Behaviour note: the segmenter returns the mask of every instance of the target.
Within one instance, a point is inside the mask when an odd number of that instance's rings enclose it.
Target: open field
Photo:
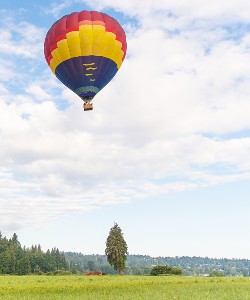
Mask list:
[[[243,300],[250,299],[250,278],[220,278],[188,277],[162,276],[155,277],[149,276],[48,276],[0,276],[0,299],[13,299],[17,300],[22,299],[30,299],[34,300],[39,299],[65,299],[69,300],[82,299],[86,300],[91,299],[143,299],[148,299],[152,300],[163,299],[198,300],[202,299],[221,300],[225,299],[232,300]]]

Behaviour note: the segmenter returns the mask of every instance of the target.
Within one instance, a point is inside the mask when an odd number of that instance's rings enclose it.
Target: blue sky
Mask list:
[[[53,1],[12,1],[0,1],[0,29],[1,33],[0,58],[0,229],[4,235],[10,236],[16,231],[22,244],[29,246],[40,243],[44,250],[57,246],[60,250],[104,254],[107,234],[115,221],[122,227],[130,254],[148,254],[154,256],[196,256],[250,258],[249,218],[250,168],[250,60],[249,4],[246,0],[218,1],[188,0],[180,2],[160,0],[134,1],[89,0]],[[127,37],[128,49],[127,56],[115,79],[95,97],[93,112],[83,112],[81,100],[58,81],[48,67],[43,54],[43,44],[46,33],[56,20],[66,14],[84,9],[103,11],[116,18],[124,27]]]

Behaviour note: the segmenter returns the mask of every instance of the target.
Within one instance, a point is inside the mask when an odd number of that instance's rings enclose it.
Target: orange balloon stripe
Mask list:
[[[84,25],[101,25],[105,27],[105,23],[102,21],[98,21],[84,20],[85,21],[80,21],[79,24],[79,26]]]

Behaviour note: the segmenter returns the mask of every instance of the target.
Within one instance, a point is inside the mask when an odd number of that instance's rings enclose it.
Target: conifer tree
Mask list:
[[[109,235],[106,242],[106,248],[105,253],[107,257],[107,259],[110,265],[114,267],[114,269],[118,271],[120,275],[124,274],[125,267],[128,253],[128,250],[126,242],[123,237],[123,234],[120,227],[119,227],[117,223],[114,223],[114,225],[110,230]]]

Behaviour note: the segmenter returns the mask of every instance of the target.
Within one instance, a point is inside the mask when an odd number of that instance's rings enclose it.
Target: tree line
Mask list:
[[[67,270],[69,269],[69,265],[67,261],[63,252],[61,252],[56,248],[43,252],[40,245],[35,245],[30,248],[22,247],[18,239],[18,237],[15,232],[11,238],[3,237],[0,231],[0,274],[8,274],[25,275],[30,274],[55,273],[59,271]]]
[[[250,266],[250,260],[246,259],[231,259],[223,258],[193,257],[186,256],[178,257],[153,257],[146,255],[127,255],[125,274],[132,275],[150,275],[151,271],[154,266],[170,266],[179,268],[184,276],[211,276],[223,273],[226,276],[249,276]],[[71,252],[65,252],[66,259],[74,265],[79,272],[84,272],[90,270],[95,270],[104,272],[108,274],[118,274],[109,264],[105,255],[85,255],[81,253]]]
[[[119,226],[115,223],[111,229],[106,244],[105,255],[85,255],[81,253],[71,252],[64,253],[55,247],[50,250],[43,252],[40,245],[34,245],[29,248],[20,246],[21,245],[15,232],[11,238],[3,237],[0,231],[0,274],[15,274],[19,275],[34,274],[80,274],[91,271],[97,271],[108,274],[117,274],[122,273],[130,275],[153,275],[151,270],[162,272],[175,273],[177,269],[181,270],[182,274],[188,276],[250,276],[250,260],[246,259],[230,259],[224,258],[218,259],[205,257],[190,257],[186,256],[178,257],[153,257],[146,255],[129,255],[126,244]],[[159,265],[161,268],[154,268]]]

